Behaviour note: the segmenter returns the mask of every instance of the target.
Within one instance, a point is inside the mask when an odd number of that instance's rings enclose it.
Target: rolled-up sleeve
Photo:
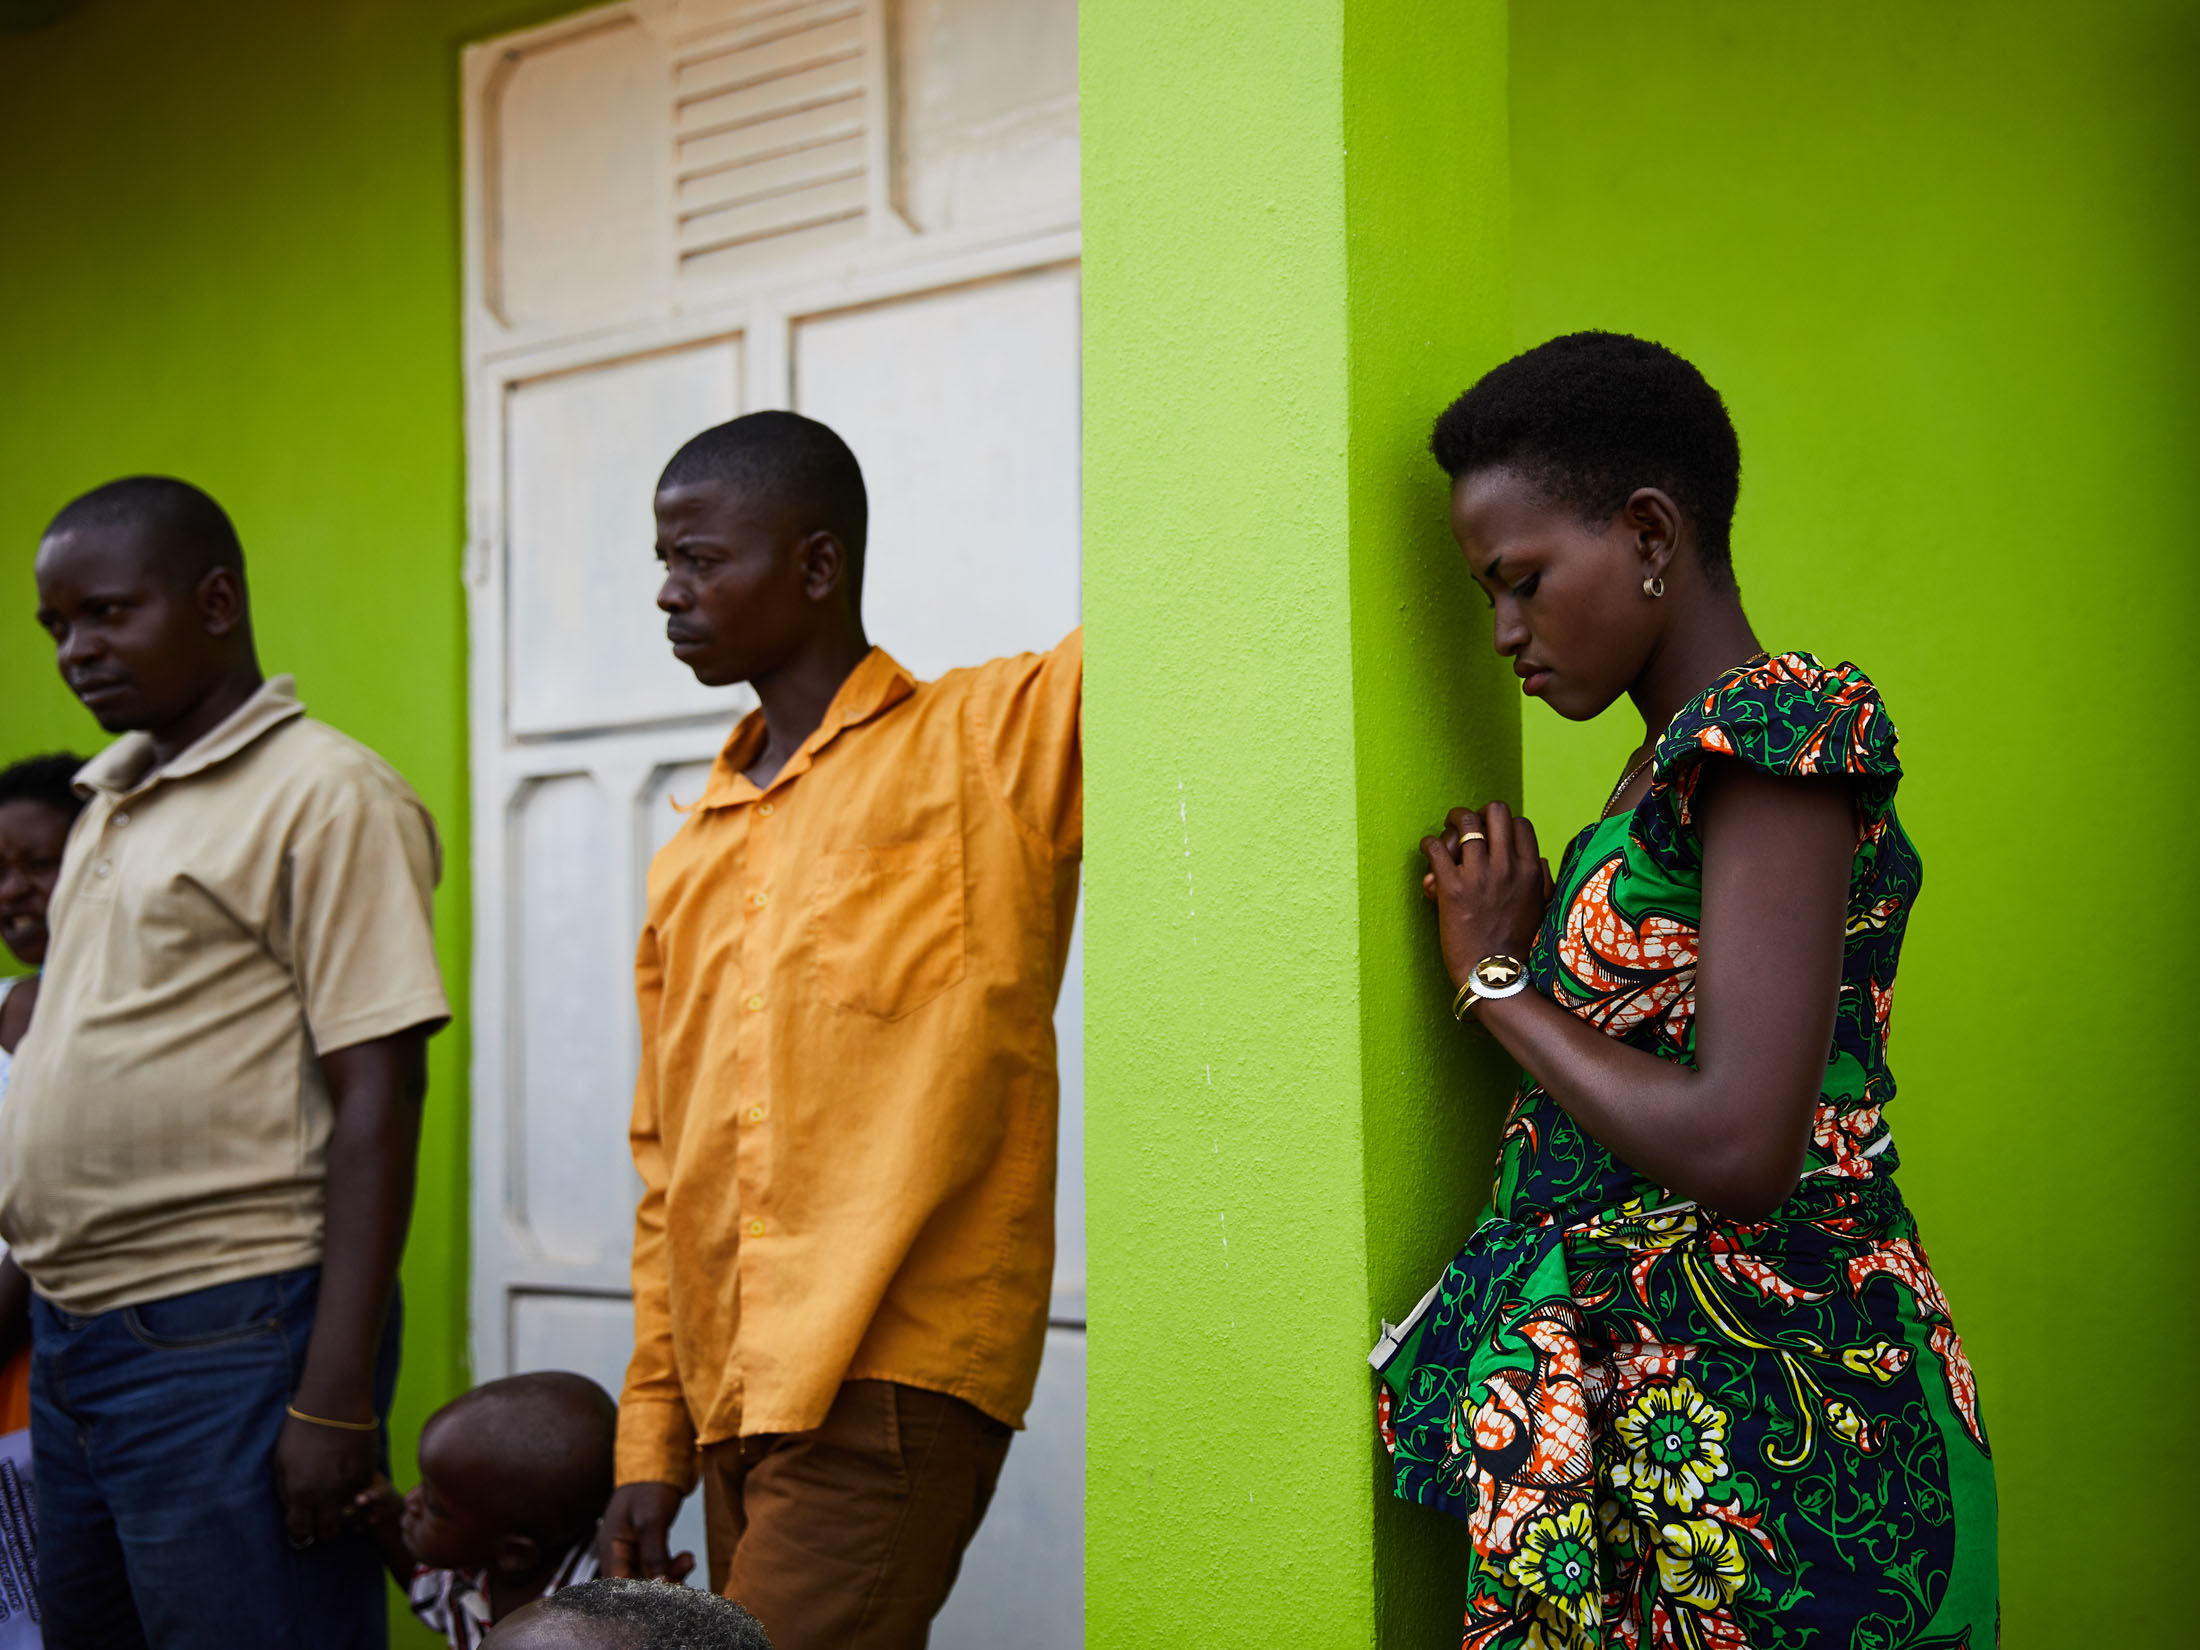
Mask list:
[[[982,752],[1004,803],[1026,828],[1048,842],[1059,857],[1073,858],[1081,855],[1083,790],[1081,740],[1082,632],[1080,627],[1049,652],[1004,659],[986,667],[986,690],[976,701],[984,721]]]

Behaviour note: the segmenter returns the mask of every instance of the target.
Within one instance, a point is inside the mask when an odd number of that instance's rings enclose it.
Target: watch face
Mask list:
[[[1518,959],[1498,954],[1484,959],[1475,965],[1474,975],[1484,985],[1492,989],[1501,990],[1518,983],[1524,975],[1524,966]]]

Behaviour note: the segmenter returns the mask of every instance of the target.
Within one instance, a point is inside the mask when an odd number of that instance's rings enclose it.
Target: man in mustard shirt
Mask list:
[[[603,1529],[610,1573],[668,1574],[667,1531],[685,1492],[701,1481],[713,1587],[748,1604],[783,1650],[921,1646],[983,1512],[1036,1380],[1051,1284],[1058,1088],[1052,1016],[1074,918],[1081,844],[1081,641],[920,682],[865,638],[859,596],[868,506],[856,458],[830,429],[792,413],[771,411],[707,430],[673,456],[655,496],[668,639],[704,684],[751,683],[762,706],[735,729],[690,817],[652,864],[636,974],[643,1049],[631,1133],[643,1185],[633,1261],[637,1343],[621,1405],[617,1491]]]

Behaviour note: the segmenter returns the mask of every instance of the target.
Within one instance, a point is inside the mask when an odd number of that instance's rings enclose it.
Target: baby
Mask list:
[[[612,1492],[616,1405],[600,1386],[577,1373],[543,1372],[498,1379],[464,1394],[435,1413],[424,1427],[419,1445],[420,1483],[404,1498],[385,1480],[361,1494],[358,1506],[417,1616],[457,1650],[476,1650],[492,1625],[531,1602],[595,1577],[593,1544],[597,1523]]]
[[[739,1604],[713,1595],[655,1581],[603,1579],[525,1605],[500,1623],[488,1639],[484,1650],[772,1650],[761,1625]]]

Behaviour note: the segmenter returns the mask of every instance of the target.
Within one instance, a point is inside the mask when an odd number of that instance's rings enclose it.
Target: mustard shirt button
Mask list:
[[[764,1223],[759,1220],[751,1220],[748,1225],[748,1233],[752,1236],[761,1236],[764,1231]]]
[[[764,998],[760,995],[752,995],[746,999],[746,1007],[752,1011],[760,1010],[763,1006]]]
[[[769,802],[763,802],[758,805],[757,811],[760,817],[770,817],[774,812],[774,805]]]

